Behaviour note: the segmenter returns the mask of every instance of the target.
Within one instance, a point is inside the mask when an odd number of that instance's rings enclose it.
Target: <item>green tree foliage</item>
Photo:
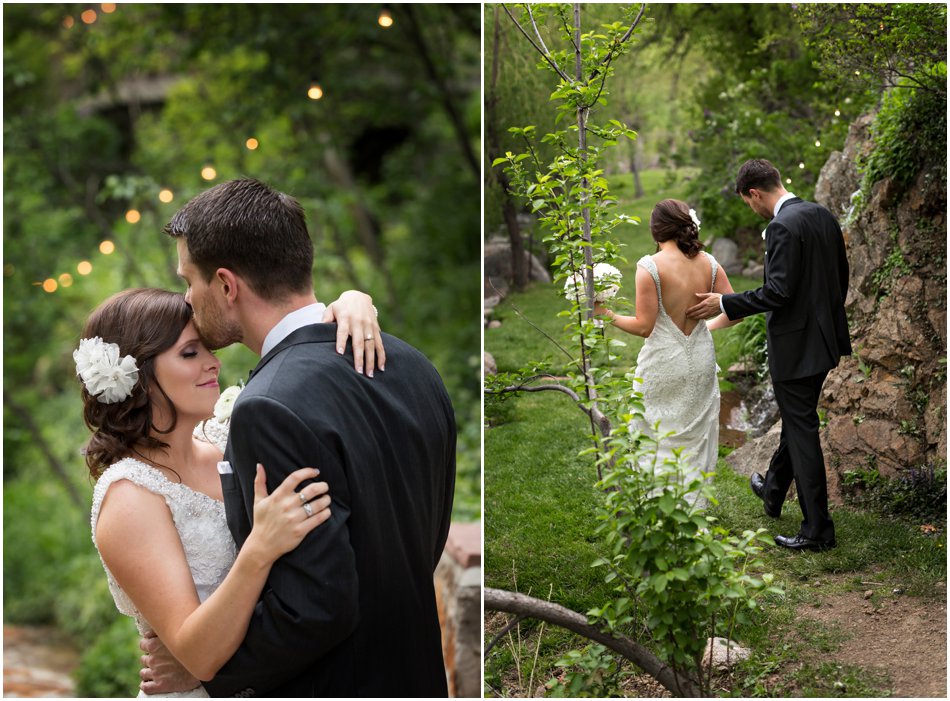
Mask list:
[[[251,175],[297,197],[304,205],[317,252],[313,276],[318,299],[329,301],[350,287],[373,294],[383,328],[421,349],[437,366],[455,403],[460,433],[456,518],[478,518],[480,470],[479,252],[480,10],[478,5],[409,5],[392,7],[392,27],[378,24],[379,5],[119,5],[109,13],[98,5],[4,5],[4,439],[5,515],[29,530],[45,509],[9,492],[10,484],[71,512],[83,529],[91,487],[78,452],[88,436],[82,423],[72,356],[86,315],[108,295],[131,286],[178,288],[174,246],[160,228],[185,201],[216,182]],[[40,562],[59,562],[53,571],[77,570],[64,557],[96,558],[87,536],[65,549],[49,538],[16,541],[5,536],[5,564],[18,557],[16,572],[5,566],[5,605],[23,619],[56,620],[51,598],[35,602],[28,590],[45,575]],[[242,347],[222,352],[224,383],[244,378],[256,359]],[[50,591],[64,591],[68,584],[53,577]],[[210,180],[201,175],[206,166],[216,171]],[[307,95],[318,84],[320,100]]]
[[[820,55],[819,66],[823,74],[836,76],[843,82],[857,83],[877,91],[882,87],[911,86],[946,94],[946,75],[941,76],[937,66],[946,63],[947,52],[946,31],[946,4],[926,3],[852,3],[844,4],[797,4],[795,11],[806,40]]]

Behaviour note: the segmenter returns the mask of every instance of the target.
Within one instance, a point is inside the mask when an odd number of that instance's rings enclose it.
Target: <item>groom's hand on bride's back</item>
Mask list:
[[[323,319],[324,323],[336,322],[338,326],[336,344],[337,352],[342,355],[345,351],[347,339],[351,337],[354,359],[354,365],[357,372],[364,373],[369,377],[373,377],[374,370],[377,366],[381,371],[385,371],[385,352],[377,319],[376,309],[370,296],[356,290],[350,290],[341,294],[339,298],[327,306]]]
[[[190,691],[200,686],[200,681],[188,672],[168,650],[154,632],[150,632],[140,639],[139,646],[146,654],[139,657],[143,668],[140,671],[140,689],[147,695]]]
[[[696,293],[697,304],[691,307],[686,310],[686,316],[691,319],[710,319],[722,313],[720,305],[720,301],[722,294],[714,292],[708,293]]]

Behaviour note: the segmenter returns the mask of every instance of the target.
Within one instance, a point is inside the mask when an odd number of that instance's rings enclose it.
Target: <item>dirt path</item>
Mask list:
[[[33,626],[18,626],[3,624],[3,696],[8,697],[35,698],[64,698],[75,697],[75,685],[70,675],[78,665],[79,653],[63,641],[60,635],[52,628]]]
[[[835,626],[848,637],[836,652],[823,654],[821,659],[881,671],[888,674],[893,684],[893,696],[947,698],[947,612],[946,597],[938,601],[888,594],[882,603],[873,603],[860,592],[848,592],[823,598],[821,608],[802,607],[800,615],[824,626]]]

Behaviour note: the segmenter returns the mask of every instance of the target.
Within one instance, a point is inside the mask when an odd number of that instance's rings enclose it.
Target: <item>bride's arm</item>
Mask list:
[[[273,562],[284,553],[296,547],[305,535],[329,518],[329,497],[324,495],[312,502],[314,515],[308,518],[295,488],[303,481],[316,477],[316,471],[309,467],[293,472],[268,498],[262,471],[259,467],[255,487],[254,526],[229,573],[215,592],[203,604],[199,600],[181,542],[170,512],[163,498],[128,481],[118,481],[109,488],[96,526],[96,541],[104,562],[117,581],[169,650],[191,674],[202,680],[209,680],[238,648],[245,635],[250,618]],[[303,491],[308,499],[324,494],[328,490],[325,482],[309,484]]]
[[[713,291],[722,294],[733,294],[734,292],[725,270],[720,267],[717,276]],[[710,331],[734,326],[742,321],[742,318],[734,320],[730,320],[725,314],[721,314],[707,322],[707,327]]]
[[[616,314],[599,306],[595,308],[595,314],[605,314],[614,326],[626,332],[643,337],[648,337],[654,328],[658,313],[658,299],[655,286],[651,274],[638,266],[636,274],[636,298],[635,302],[636,316],[628,316]]]

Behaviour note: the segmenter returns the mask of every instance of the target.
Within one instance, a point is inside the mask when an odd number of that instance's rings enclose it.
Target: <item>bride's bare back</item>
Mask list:
[[[690,259],[677,249],[665,249],[652,256],[660,278],[663,307],[676,326],[686,335],[690,335],[700,321],[686,318],[686,310],[696,304],[696,294],[710,292],[712,288],[712,271],[710,261],[706,255],[698,255]]]

